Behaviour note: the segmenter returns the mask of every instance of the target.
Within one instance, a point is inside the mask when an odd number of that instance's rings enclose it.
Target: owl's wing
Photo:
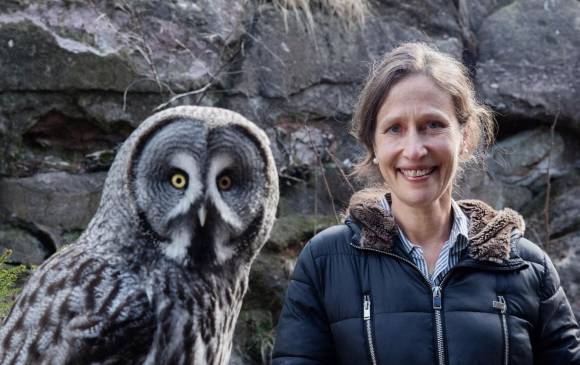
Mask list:
[[[67,254],[43,266],[30,280],[0,331],[0,364],[17,363],[32,364],[49,363],[66,364],[105,363],[123,363],[130,364],[146,357],[155,329],[154,312],[145,292],[136,275],[121,271],[118,266],[106,261],[79,254],[75,255]]]

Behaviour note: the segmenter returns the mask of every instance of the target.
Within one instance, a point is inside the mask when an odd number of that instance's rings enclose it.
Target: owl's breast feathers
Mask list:
[[[46,363],[66,363],[79,364],[114,360],[128,364],[137,363],[144,348],[148,348],[152,340],[148,334],[155,329],[155,319],[151,305],[144,290],[139,287],[135,276],[121,271],[109,262],[89,256],[82,251],[87,247],[74,245],[54,256],[39,268],[23,291],[0,331],[0,364],[17,363],[33,364]]]
[[[149,271],[149,277],[143,277],[143,273],[127,270],[127,266],[121,263],[94,257],[83,245],[74,245],[54,256],[37,270],[20,296],[0,331],[0,363],[49,364],[151,364],[194,363],[221,364],[229,357],[234,327],[247,284],[245,280],[228,283],[226,290],[219,290],[218,278],[212,275],[203,275],[192,280],[191,274],[178,268]]]

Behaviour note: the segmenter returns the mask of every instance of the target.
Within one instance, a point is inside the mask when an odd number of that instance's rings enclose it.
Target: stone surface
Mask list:
[[[103,53],[87,45],[57,36],[40,23],[30,19],[13,16],[8,18],[5,16],[0,18],[0,52],[0,67],[4,70],[0,75],[0,84],[3,90],[41,90],[92,89],[99,89],[123,91],[137,75],[131,70],[130,66],[117,55]]]
[[[0,224],[0,255],[8,248],[13,252],[7,260],[8,263],[22,263],[30,265],[40,265],[52,252],[36,237],[29,232],[21,228],[5,224]]]
[[[385,2],[373,10],[373,14],[364,25],[355,25],[349,28],[342,20],[317,12],[312,15],[316,26],[309,30],[304,21],[291,15],[286,16],[269,3],[258,8],[252,28],[248,29],[247,55],[241,64],[240,74],[233,77],[233,87],[225,104],[266,125],[285,116],[298,114],[332,118],[351,114],[356,97],[357,89],[368,73],[370,64],[399,42],[415,40],[432,41],[445,50],[457,55],[461,55],[460,27],[454,15],[456,10],[448,1],[413,1],[404,3],[394,2]],[[276,109],[271,108],[271,103],[277,105]]]
[[[130,2],[102,2],[88,3],[78,0],[72,0],[65,3],[24,1],[18,2],[4,10],[0,20],[0,43],[7,46],[0,48],[3,69],[8,68],[11,72],[1,73],[0,84],[9,89],[32,90],[94,89],[123,91],[127,89],[142,91],[186,91],[215,77],[223,66],[221,58],[223,48],[237,42],[243,30],[243,23],[246,10],[243,1],[201,1],[194,3],[182,1],[172,2],[139,0]]]
[[[502,113],[544,124],[550,124],[555,117],[559,116],[559,123],[580,132],[580,105],[577,101],[580,97],[580,31],[580,2],[571,0],[559,1],[523,0],[516,1],[493,12],[483,21],[477,33],[479,44],[479,58],[477,62],[477,83],[486,102]]]
[[[552,242],[547,249],[560,276],[561,283],[571,303],[577,319],[580,319],[580,306],[577,305],[580,303],[580,267],[578,263],[580,259],[580,230],[576,232],[562,237]]]
[[[548,165],[551,179],[557,179],[574,170],[579,160],[579,143],[576,139],[565,136],[556,131],[553,136],[548,128],[538,128],[518,133],[497,143],[491,150],[483,164],[478,164],[466,170],[463,177],[456,190],[456,196],[463,198],[476,198],[484,201],[498,209],[508,207],[518,210],[526,209],[531,200],[546,188],[548,169]]]
[[[122,93],[104,92],[78,92],[74,94],[46,93],[34,91],[25,93],[17,92],[0,92],[0,140],[4,158],[0,159],[0,176],[30,176],[36,173],[63,171],[74,173],[81,173],[92,170],[86,164],[90,165],[93,158],[87,155],[107,149],[113,149],[124,140],[131,130],[142,122],[163,100],[160,95],[151,93],[137,94],[128,94],[125,99]],[[44,136],[38,136],[37,129],[43,129]],[[77,142],[70,140],[69,136],[76,136]],[[85,135],[91,138],[85,143]],[[81,135],[84,142],[77,141]],[[101,169],[105,169],[109,166],[104,164]],[[43,137],[41,141],[37,141],[37,137]]]
[[[273,227],[271,236],[263,250],[282,253],[290,250],[295,250],[298,245],[297,251],[299,251],[305,243],[317,233],[330,226],[338,224],[333,216],[295,215],[287,215],[277,219]]]
[[[506,184],[533,187],[545,184],[549,167],[550,176],[554,178],[561,176],[573,167],[573,160],[569,161],[570,154],[565,154],[565,146],[563,137],[557,131],[552,138],[550,131],[546,129],[535,129],[522,132],[498,143],[494,146],[487,163],[490,173]]]
[[[0,180],[0,213],[2,217],[15,218],[64,230],[83,229],[92,217],[98,206],[101,191],[106,175],[105,173],[97,173],[85,175],[74,175],[61,172],[40,174],[30,178],[7,178]]]
[[[556,239],[576,232],[580,232],[580,173],[571,173],[559,179],[552,181],[551,185],[549,202],[547,202],[545,191],[538,195],[529,203],[524,211],[527,219],[527,226],[528,236],[537,242],[546,242],[546,235],[549,230],[551,239]],[[546,206],[550,207],[548,208],[548,226],[546,223]]]

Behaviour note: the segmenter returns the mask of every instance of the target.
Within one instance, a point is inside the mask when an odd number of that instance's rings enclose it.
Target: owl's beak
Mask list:
[[[200,227],[204,228],[203,227],[205,224],[207,214],[205,206],[203,206],[199,208],[198,212],[198,216],[200,224]]]

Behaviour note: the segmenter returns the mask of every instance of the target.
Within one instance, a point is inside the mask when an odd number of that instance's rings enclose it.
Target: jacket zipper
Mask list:
[[[443,329],[441,315],[442,302],[441,299],[441,287],[436,285],[433,289],[433,305],[435,321],[435,326],[437,349],[437,360],[439,365],[445,364],[445,356],[443,336]]]
[[[430,281],[422,272],[416,264],[405,258],[395,254],[374,249],[357,247],[357,246],[350,244],[357,249],[381,253],[407,263],[416,269],[424,281],[431,290],[433,294],[433,305],[435,324],[435,335],[437,347],[437,361],[438,365],[446,365],[445,352],[445,348],[443,336],[443,327],[441,315],[442,305],[442,291],[445,283],[451,272],[454,272],[455,267],[448,271],[443,278],[438,286],[433,286]],[[369,344],[371,344],[372,339],[370,335],[370,317],[369,317],[367,333],[369,337]],[[371,357],[373,360],[373,365],[375,365],[376,361],[373,356],[374,352],[374,347],[371,350]],[[369,310],[370,308],[370,300],[369,302]]]
[[[369,349],[370,356],[372,365],[377,365],[376,357],[373,339],[372,335],[371,318],[371,300],[369,294],[363,294],[363,317],[367,338]]]
[[[508,365],[509,361],[509,336],[506,312],[507,314],[507,304],[503,296],[498,296],[498,301],[493,301],[493,307],[499,310],[500,316],[503,335],[504,349],[504,355],[503,364]]]

